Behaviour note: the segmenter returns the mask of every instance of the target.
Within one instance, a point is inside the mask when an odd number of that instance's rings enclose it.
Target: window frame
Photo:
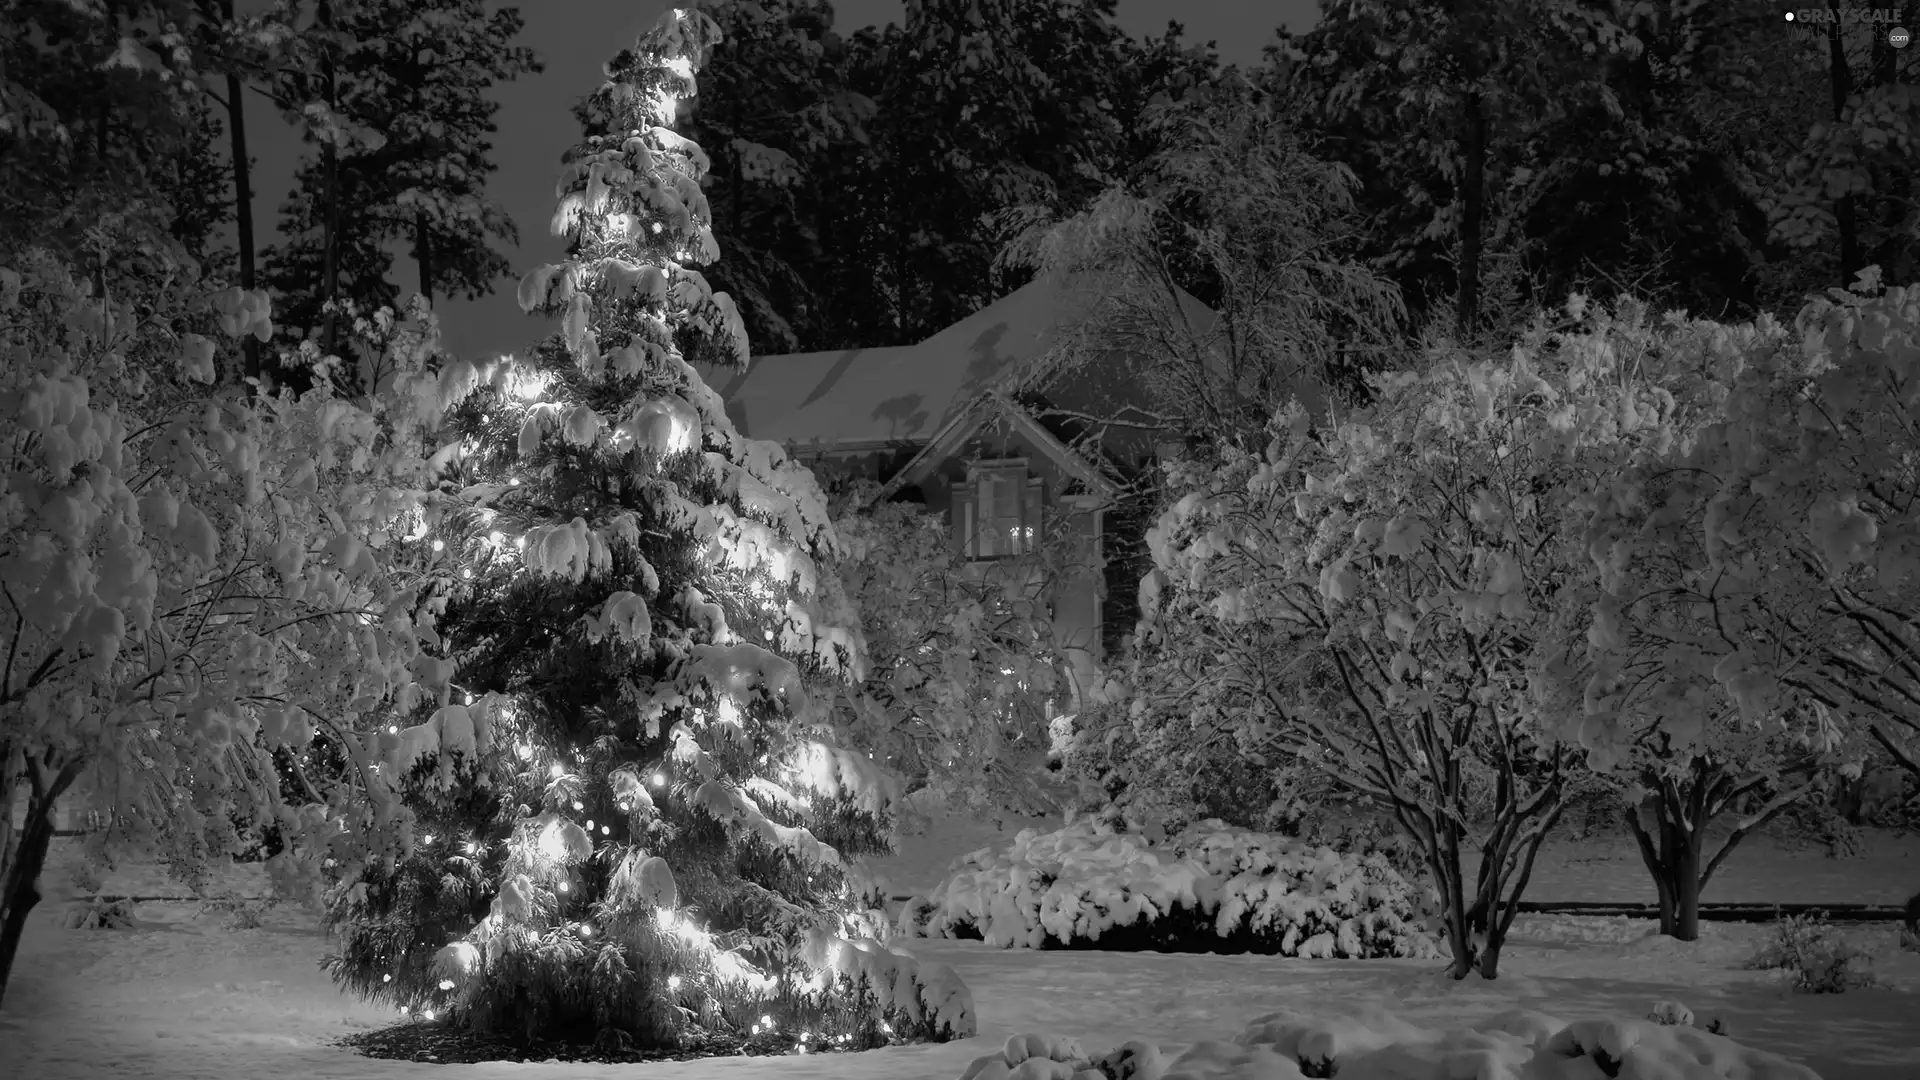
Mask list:
[[[954,503],[951,512],[962,555],[970,563],[981,563],[1021,557],[1033,553],[1044,540],[1045,494],[1044,478],[1033,471],[1030,459],[1023,457],[980,459],[967,465],[967,479],[954,487]],[[996,515],[984,500],[995,483],[1013,481],[1019,492],[1011,517]],[[1011,521],[1016,532],[1011,551],[994,550],[983,553],[981,541],[990,525],[996,538],[1003,521]]]

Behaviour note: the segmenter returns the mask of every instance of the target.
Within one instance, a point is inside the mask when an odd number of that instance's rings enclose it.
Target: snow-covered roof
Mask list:
[[[747,436],[796,446],[841,449],[925,445],[984,392],[1003,387],[1023,362],[1043,356],[1063,330],[1070,332],[1095,295],[1084,280],[1043,276],[916,345],[843,351],[754,357],[745,372],[708,369],[701,373],[725,400],[733,423]],[[1211,314],[1198,301],[1183,295],[1197,313]]]

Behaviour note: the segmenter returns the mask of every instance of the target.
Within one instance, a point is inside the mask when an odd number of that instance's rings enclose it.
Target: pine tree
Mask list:
[[[525,359],[448,366],[441,378],[457,399],[444,491],[408,542],[432,542],[447,555],[443,587],[424,601],[422,632],[453,679],[390,744],[418,830],[408,856],[337,883],[330,902],[336,980],[368,996],[485,1031],[619,1049],[694,1044],[730,1049],[755,1036],[778,1047],[851,1048],[972,1034],[971,1003],[951,973],[840,935],[882,926],[854,858],[880,849],[897,783],[835,738],[824,686],[862,677],[865,649],[831,567],[839,547],[814,477],[772,444],[743,439],[688,360],[745,363],[747,346],[733,303],[688,265],[717,258],[700,181],[707,157],[669,126],[718,27],[699,12],[669,11],[633,50],[620,53],[583,109],[587,135],[566,157],[554,230],[568,240],[568,260],[533,270],[519,287],[524,309],[559,315],[562,329]]]
[[[374,131],[380,138],[336,140],[303,162],[292,194],[281,209],[284,243],[269,253],[269,281],[281,296],[282,324],[311,333],[323,325],[322,307],[328,298],[351,300],[363,312],[391,304],[401,291],[390,278],[395,248],[411,252],[418,267],[418,291],[427,297],[487,295],[510,267],[494,243],[517,241],[515,224],[483,191],[495,166],[489,141],[498,107],[486,94],[493,85],[543,68],[530,49],[512,44],[524,24],[516,8],[489,9],[481,0],[431,0],[427,3],[361,0],[328,5],[326,34],[312,34],[313,59],[282,79],[281,93],[291,101],[319,100],[347,132]]]

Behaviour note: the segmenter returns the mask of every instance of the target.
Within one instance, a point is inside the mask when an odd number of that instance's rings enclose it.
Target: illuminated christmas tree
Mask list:
[[[895,783],[867,758],[838,744],[822,689],[863,675],[863,645],[832,568],[837,545],[816,480],[775,446],[741,437],[689,359],[744,365],[748,347],[732,304],[690,267],[717,258],[699,182],[706,156],[669,127],[717,28],[698,11],[674,11],[607,66],[607,82],[578,110],[587,137],[566,155],[554,230],[570,242],[567,260],[532,271],[519,287],[524,309],[558,315],[562,329],[528,358],[444,365],[438,390],[450,407],[443,488],[404,543],[428,546],[444,566],[441,591],[420,597],[412,618],[434,658],[420,681],[442,690],[387,740],[390,777],[412,814],[407,855],[358,870],[331,892],[335,980],[375,999],[484,1031],[623,1047],[682,1045],[706,1035],[761,1036],[810,1050],[972,1034],[971,1000],[951,972],[886,950],[873,887],[853,868],[856,855],[882,850]]]

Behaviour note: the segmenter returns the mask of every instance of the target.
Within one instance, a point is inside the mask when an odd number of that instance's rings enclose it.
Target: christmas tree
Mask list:
[[[423,546],[442,568],[437,589],[420,594],[410,617],[428,651],[419,679],[437,694],[388,735],[383,769],[411,812],[404,855],[355,867],[328,897],[337,982],[414,1014],[521,1037],[639,1048],[757,1038],[799,1049],[854,1048],[973,1034],[971,999],[950,971],[887,950],[874,885],[857,870],[857,855],[883,850],[896,782],[836,738],[824,685],[863,677],[864,648],[833,569],[837,543],[815,478],[775,446],[741,437],[690,361],[745,364],[748,348],[732,303],[690,267],[717,258],[700,181],[707,158],[669,127],[717,28],[698,11],[674,11],[607,66],[607,80],[579,110],[586,138],[566,155],[554,230],[568,240],[569,258],[529,273],[519,289],[524,309],[559,315],[561,330],[526,359],[444,363],[437,392],[450,409],[442,488],[401,543]]]

